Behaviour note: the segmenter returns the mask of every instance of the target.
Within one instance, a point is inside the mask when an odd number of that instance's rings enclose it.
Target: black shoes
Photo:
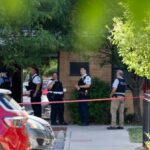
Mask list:
[[[114,130],[119,129],[123,129],[125,128],[120,126],[116,127],[110,126],[106,128],[109,130]]]
[[[116,127],[110,126],[106,128],[109,130],[116,130],[118,128]]]
[[[51,125],[53,125],[57,126],[59,124],[56,122],[51,122]]]
[[[124,129],[124,127],[118,126],[117,129]]]
[[[58,124],[60,125],[69,125],[65,122],[61,123]]]
[[[60,123],[58,124],[57,122],[53,122],[50,124],[55,126],[64,125],[69,125],[65,122]]]
[[[79,124],[79,126],[89,126],[89,124],[87,123],[83,123]]]

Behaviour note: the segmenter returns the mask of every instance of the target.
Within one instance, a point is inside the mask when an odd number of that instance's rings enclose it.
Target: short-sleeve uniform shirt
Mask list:
[[[41,77],[36,74],[32,76],[32,80],[33,78],[32,82],[35,84],[41,84],[42,80],[41,82]]]
[[[85,77],[84,82],[86,85],[91,85],[91,77],[86,74],[82,76],[83,79]],[[85,76],[86,76],[86,77]]]
[[[112,88],[118,88],[119,82],[118,78],[117,80],[116,78],[113,83]]]

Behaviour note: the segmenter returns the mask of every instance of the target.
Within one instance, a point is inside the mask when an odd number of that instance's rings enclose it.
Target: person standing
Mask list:
[[[84,100],[89,99],[89,91],[91,84],[91,78],[88,74],[87,76],[86,69],[84,68],[80,68],[80,72],[81,76],[80,80],[79,80],[77,85],[75,85],[76,90],[77,88],[78,94],[78,99],[80,100]],[[89,124],[89,113],[88,102],[79,102],[78,104],[79,108],[79,112],[81,121],[81,125],[84,126],[88,126]]]
[[[63,86],[61,82],[61,81],[58,80],[58,75],[56,72],[52,74],[52,79],[49,80],[47,85],[48,89],[48,92],[47,96],[49,101],[63,101],[64,92],[63,91]],[[51,104],[51,125],[58,125],[57,120],[58,117],[59,125],[67,125],[67,124],[64,120],[64,104],[62,103],[58,103],[60,104]]]
[[[112,88],[112,90],[110,96],[112,98],[117,98],[116,100],[112,100],[111,103],[111,110],[110,108],[111,116],[111,126],[107,127],[107,129],[124,129],[124,108],[125,102],[124,97],[125,99],[126,84],[125,80],[123,76],[124,76],[124,74],[122,70],[117,70],[116,74],[116,78],[113,83]],[[117,111],[119,108],[119,125],[117,128]]]
[[[39,77],[39,72],[38,68],[34,67],[32,67],[31,70],[31,77],[29,81],[29,85],[27,86],[27,90],[31,90],[30,91],[31,102],[41,102],[42,90],[42,80],[40,76]],[[34,112],[34,115],[38,117],[41,117],[41,104],[32,104],[32,108]]]
[[[6,89],[10,90],[11,88],[11,82],[9,77],[8,74],[7,70],[4,68],[0,68],[0,88],[5,89]]]

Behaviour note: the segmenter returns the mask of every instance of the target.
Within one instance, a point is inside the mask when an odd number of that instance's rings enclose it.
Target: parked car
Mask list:
[[[30,142],[32,143],[31,146],[32,144],[32,149],[39,149],[37,150],[49,149],[53,147],[53,144],[55,140],[55,136],[53,131],[49,123],[46,121],[38,117],[37,117],[30,115],[29,116],[29,117],[27,125],[27,129],[30,136]]]
[[[26,128],[27,122],[27,114],[26,112],[16,108],[13,104],[12,106],[12,99],[6,94],[10,94],[12,93],[8,90],[0,89],[0,149],[3,150],[27,150],[29,147],[29,140]]]
[[[25,108],[20,106],[16,101],[7,95],[7,99],[6,100],[9,105],[19,111],[26,112],[26,114],[28,118],[26,125],[26,127],[28,134],[28,140],[30,143],[31,148],[34,149],[42,150],[48,148],[46,149],[50,148],[49,149],[53,146],[53,141],[54,143],[55,137],[53,131],[49,123],[43,119],[30,115],[29,116],[25,110]]]

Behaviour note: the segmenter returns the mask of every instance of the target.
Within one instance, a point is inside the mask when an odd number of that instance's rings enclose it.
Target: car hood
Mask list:
[[[36,121],[39,122],[45,126],[50,126],[50,124],[46,121],[45,120],[38,117],[32,115],[28,115],[28,118]]]

